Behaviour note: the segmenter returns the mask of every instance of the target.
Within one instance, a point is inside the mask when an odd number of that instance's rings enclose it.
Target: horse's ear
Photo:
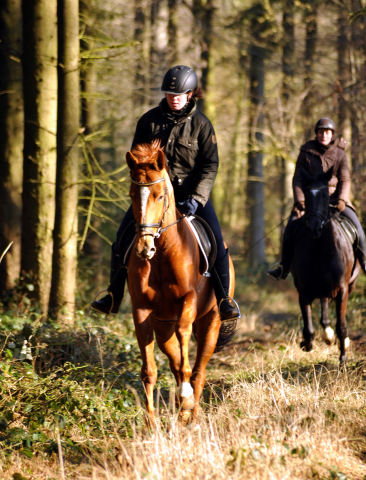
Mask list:
[[[334,167],[332,166],[324,175],[324,180],[328,183],[331,179],[333,175],[333,171]]]
[[[137,164],[138,163],[136,158],[134,156],[129,150],[126,154],[126,161],[128,166],[130,170],[134,170],[136,168]]]
[[[159,149],[158,152],[156,160],[156,164],[159,170],[160,171],[164,169],[165,167],[165,155],[163,151],[164,150]]]

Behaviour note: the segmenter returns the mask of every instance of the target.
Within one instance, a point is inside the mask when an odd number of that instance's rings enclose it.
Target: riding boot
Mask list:
[[[110,283],[107,289],[108,294],[99,300],[94,300],[91,305],[93,309],[100,313],[108,314],[111,313],[117,313],[123,298],[126,278],[127,280],[127,271],[126,267],[120,265],[120,257],[115,252],[115,243],[112,246],[111,262]]]
[[[296,220],[291,219],[286,226],[284,231],[282,249],[282,257],[277,267],[272,267],[267,273],[268,275],[277,280],[286,279],[290,271],[293,255],[294,246],[293,233],[294,229],[296,226]]]
[[[211,271],[214,290],[219,308],[219,312],[221,321],[232,320],[240,317],[240,311],[231,305],[228,297],[229,295],[230,278],[229,265],[229,258],[228,249],[226,249],[226,255],[220,260],[216,260],[215,264]]]
[[[365,233],[355,211],[351,207],[347,206],[344,211],[340,214],[345,217],[351,221],[356,228],[357,232],[357,241],[354,247],[355,255],[359,262],[361,266],[362,271],[366,274],[366,240]]]

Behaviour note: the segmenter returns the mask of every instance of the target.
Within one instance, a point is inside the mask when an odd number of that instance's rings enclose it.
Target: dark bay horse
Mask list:
[[[338,220],[334,209],[329,206],[328,182],[332,176],[333,166],[328,172],[309,175],[306,171],[302,170],[305,196],[305,216],[301,220],[295,232],[295,241],[293,261],[291,269],[295,284],[299,294],[299,301],[304,323],[302,347],[307,351],[311,351],[314,334],[311,315],[311,305],[315,298],[321,300],[321,324],[325,332],[325,340],[329,343],[333,342],[334,333],[330,326],[328,314],[328,299],[335,299],[337,320],[336,331],[339,340],[340,352],[340,363],[346,363],[346,349],[349,343],[346,316],[348,297],[354,288],[360,269],[359,263],[355,258],[352,244]]]
[[[151,145],[143,144],[136,147],[125,155],[130,170],[131,182],[130,193],[137,235],[128,265],[128,286],[131,297],[134,323],[142,358],[141,378],[145,387],[150,424],[155,427],[156,421],[154,411],[153,390],[157,379],[157,368],[154,358],[154,334],[160,350],[168,357],[171,369],[177,384],[177,397],[180,407],[180,419],[185,424],[192,413],[193,419],[197,418],[199,401],[204,385],[206,373],[206,366],[215,349],[221,324],[215,295],[210,279],[199,272],[200,254],[198,244],[186,220],[176,209],[173,188],[165,164],[165,156],[158,141],[154,141]],[[195,363],[192,370],[189,362],[188,347],[194,321],[197,346]],[[230,297],[234,292],[234,274],[233,265],[230,259]]]

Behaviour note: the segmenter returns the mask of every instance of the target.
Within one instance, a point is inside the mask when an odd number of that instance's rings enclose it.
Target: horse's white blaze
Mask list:
[[[330,341],[331,340],[334,338],[334,330],[330,327],[326,327],[325,332],[324,330],[324,335],[326,339]]]
[[[319,193],[319,190],[317,189],[311,189],[310,191],[314,197]]]
[[[193,389],[190,383],[186,382],[184,382],[178,387],[177,392],[180,397],[189,397],[193,395]]]
[[[348,349],[350,345],[350,341],[349,337],[346,337],[345,340],[345,348]]]
[[[150,194],[150,190],[149,187],[140,187],[141,197],[141,202],[142,214],[143,218],[142,223],[145,223],[145,221],[147,202]]]

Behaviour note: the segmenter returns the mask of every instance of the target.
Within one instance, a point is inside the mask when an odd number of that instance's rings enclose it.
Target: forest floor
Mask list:
[[[174,399],[174,383],[165,356],[156,349],[156,359],[159,370],[155,401],[159,427],[156,433],[146,428],[143,389],[139,378],[140,356],[134,333],[128,298],[124,301],[121,313],[110,319],[90,311],[87,307],[78,311],[76,323],[72,328],[42,323],[42,319],[24,298],[10,300],[2,305],[0,327],[0,479],[141,479],[164,480],[179,477],[183,479],[320,479],[366,479],[366,309],[365,282],[362,278],[349,303],[348,313],[351,342],[348,366],[341,370],[338,365],[338,345],[327,346],[322,342],[318,319],[318,305],[313,308],[317,333],[313,352],[305,353],[299,347],[302,325],[296,294],[292,281],[278,282],[268,279],[249,278],[237,270],[237,296],[243,315],[233,341],[210,360],[198,424],[183,428],[178,425]],[[32,337],[25,343],[28,335],[26,323],[32,323]],[[194,358],[195,344],[192,339],[190,359]],[[331,305],[332,320],[334,328],[334,305]]]

